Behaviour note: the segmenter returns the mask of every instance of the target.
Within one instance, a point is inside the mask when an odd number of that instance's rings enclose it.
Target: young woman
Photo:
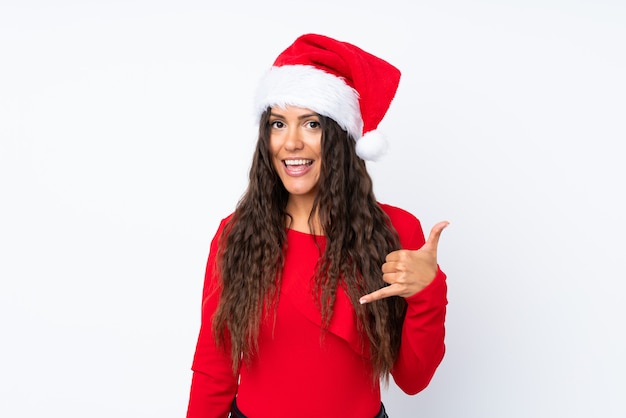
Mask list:
[[[376,129],[395,94],[401,74],[395,67],[355,46],[320,35],[303,35],[281,54],[261,82],[256,100],[259,117],[259,136],[250,171],[249,186],[234,212],[222,221],[210,247],[202,300],[202,322],[192,367],[193,375],[187,418],[229,417],[270,418],[292,417],[355,418],[387,417],[380,396],[380,383],[391,377],[409,395],[426,388],[444,355],[444,324],[447,300],[445,276],[438,266],[436,256],[439,237],[447,222],[436,224],[426,242],[419,220],[406,211],[376,201],[364,160],[376,160],[384,150],[384,141]]]

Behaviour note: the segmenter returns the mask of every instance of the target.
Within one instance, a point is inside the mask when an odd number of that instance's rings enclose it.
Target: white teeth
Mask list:
[[[312,163],[312,160],[304,159],[297,159],[293,160],[286,160],[284,161],[285,165],[289,166],[302,165],[307,165]]]

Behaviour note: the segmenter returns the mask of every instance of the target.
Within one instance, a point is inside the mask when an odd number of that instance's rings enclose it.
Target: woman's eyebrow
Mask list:
[[[312,117],[319,117],[319,114],[315,113],[309,113],[311,114],[306,114],[298,116],[299,121],[300,120],[305,119]],[[270,112],[270,117],[285,118],[285,116],[279,113]]]

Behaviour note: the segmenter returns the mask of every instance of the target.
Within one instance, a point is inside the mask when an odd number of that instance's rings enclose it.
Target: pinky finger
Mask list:
[[[398,294],[395,288],[396,286],[394,283],[393,285],[387,286],[380,289],[369,294],[363,296],[359,299],[359,303],[362,304],[370,303],[381,299],[396,295]]]

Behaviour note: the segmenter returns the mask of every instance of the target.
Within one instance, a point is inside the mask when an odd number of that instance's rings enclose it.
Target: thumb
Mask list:
[[[424,246],[436,252],[441,234],[444,229],[451,223],[447,221],[441,221],[434,225],[430,232],[429,236]]]

